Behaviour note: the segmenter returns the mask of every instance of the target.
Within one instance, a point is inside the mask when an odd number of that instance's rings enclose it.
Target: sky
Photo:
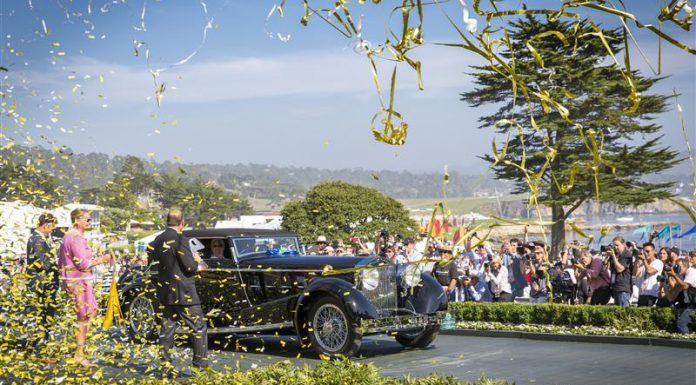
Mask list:
[[[20,113],[29,119],[22,129],[2,115],[8,136],[26,144],[65,145],[78,152],[98,152],[194,163],[252,163],[321,168],[354,168],[441,172],[446,164],[450,170],[480,173],[487,167],[477,156],[490,152],[493,133],[478,129],[477,118],[493,111],[493,106],[473,108],[459,100],[459,94],[474,89],[467,66],[483,63],[472,53],[434,43],[459,41],[454,31],[442,14],[447,13],[463,29],[462,8],[457,0],[426,8],[424,27],[426,43],[412,55],[423,62],[424,91],[418,90],[415,72],[400,64],[395,109],[403,114],[409,126],[408,140],[404,146],[390,146],[375,141],[370,130],[372,116],[380,109],[368,59],[353,50],[354,40],[344,37],[317,17],[306,28],[299,23],[303,11],[301,1],[287,1],[283,18],[275,14],[266,21],[275,1],[221,0],[143,0],[1,1],[0,5],[1,65],[7,68],[3,88],[17,100]],[[667,94],[678,91],[690,142],[696,143],[695,117],[696,57],[663,43],[662,75],[670,76],[654,87],[654,91]],[[386,25],[396,1],[384,1],[378,7],[370,3],[354,7],[354,15],[363,15],[363,38],[377,44],[384,41]],[[656,120],[664,126],[665,142],[682,153],[687,150],[678,114],[674,107]],[[657,67],[657,38],[629,24],[648,60]],[[661,2],[623,1],[642,20],[654,23]],[[377,61],[385,101],[388,97],[392,61]],[[665,23],[664,31],[695,47],[695,35]],[[167,82],[161,105],[156,104],[152,70],[161,70],[157,82]],[[651,69],[633,49],[634,66],[647,75]],[[596,15],[596,20],[606,26],[616,26],[617,19]],[[399,25],[400,14],[391,15],[391,27]],[[543,1],[534,3],[556,5],[557,1]],[[313,1],[309,4],[334,4],[326,1]]]

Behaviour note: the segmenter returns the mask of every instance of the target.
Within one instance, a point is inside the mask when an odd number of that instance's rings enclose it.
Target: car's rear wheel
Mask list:
[[[313,303],[308,314],[309,327],[308,334],[313,348],[321,355],[322,354],[331,358],[342,356],[349,357],[353,356],[360,348],[362,337],[362,333],[358,326],[348,315],[343,304],[338,300],[332,297],[327,296],[321,298]]]
[[[151,342],[156,340],[158,335],[158,316],[155,310],[156,306],[156,299],[146,293],[138,292],[131,297],[126,304],[129,335],[134,339],[140,342]]]
[[[435,340],[439,333],[440,329],[440,325],[432,325],[425,327],[422,331],[409,333],[407,332],[400,332],[397,334],[395,336],[396,341],[402,345],[407,347],[420,348],[424,348],[428,346]]]

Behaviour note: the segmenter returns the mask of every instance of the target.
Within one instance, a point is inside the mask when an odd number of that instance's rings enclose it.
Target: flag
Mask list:
[[[657,238],[657,239],[661,239],[669,235],[670,227],[668,226],[666,226],[658,233]]]
[[[696,234],[696,225],[694,226],[682,233],[679,237],[679,238],[683,238],[686,236],[691,236],[694,234]]]
[[[459,243],[464,241],[464,237],[465,231],[463,227],[458,227],[455,231],[453,235],[452,242],[453,246],[455,246],[459,245]]]
[[[114,267],[113,276],[109,292],[107,304],[106,308],[106,312],[103,324],[103,328],[106,329],[110,327],[114,324],[114,319],[118,325],[123,318],[121,310],[120,302],[118,297],[117,284],[117,270],[115,265]]]
[[[444,234],[442,235],[446,235],[449,231],[450,224],[448,219],[444,220],[443,219]]]
[[[436,219],[434,223],[434,236],[436,237],[440,237],[441,229],[441,223],[439,219]]]
[[[644,240],[643,239],[647,233],[648,235],[652,230],[652,225],[647,225],[634,230],[633,235],[635,236],[640,235],[640,240]]]
[[[679,236],[680,231],[681,233],[681,225],[673,225],[671,231],[671,239],[677,239]]]

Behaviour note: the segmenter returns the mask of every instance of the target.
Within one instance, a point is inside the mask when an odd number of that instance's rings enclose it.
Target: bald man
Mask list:
[[[170,210],[167,216],[167,229],[154,240],[148,247],[148,256],[151,261],[155,262],[158,273],[156,281],[157,296],[163,307],[160,337],[164,364],[165,376],[173,376],[177,371],[172,367],[170,352],[179,320],[183,320],[193,332],[193,367],[207,368],[207,324],[195,286],[195,275],[199,268],[200,258],[192,253],[189,246],[189,239],[181,234],[185,225],[182,210],[174,208]]]

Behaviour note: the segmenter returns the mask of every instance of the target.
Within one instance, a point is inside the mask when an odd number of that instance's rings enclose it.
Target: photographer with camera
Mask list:
[[[547,262],[545,244],[540,242],[535,242],[533,256],[528,255],[525,262],[530,272],[530,303],[544,303],[548,302],[549,289],[548,291]]]
[[[681,307],[683,308],[677,320],[677,330],[681,333],[686,334],[690,333],[689,326],[691,322],[691,316],[696,308],[696,253],[689,253],[690,263],[684,258],[678,260],[675,266],[679,266],[679,269],[674,268],[667,271],[667,275],[674,279],[678,287],[682,290]],[[678,269],[681,273],[677,272]]]
[[[619,306],[626,307],[630,305],[630,299],[632,291],[632,283],[633,257],[632,253],[626,246],[624,238],[620,236],[616,236],[612,241],[611,247],[605,248],[608,257],[608,261],[610,269],[612,273],[614,303]]]
[[[465,301],[483,302],[492,302],[493,298],[487,284],[485,284],[476,274],[471,274],[470,276],[463,278],[462,283],[462,289],[463,297]]]
[[[508,280],[508,270],[502,263],[502,259],[498,256],[493,256],[490,260],[490,262],[484,262],[484,279],[486,283],[490,285],[490,290],[493,296],[493,302],[512,302],[512,297],[510,284]]]
[[[523,244],[517,239],[513,238],[510,242],[512,248],[514,245],[515,254],[513,255],[509,271],[509,277],[512,293],[512,300],[518,297],[523,297],[525,294],[525,290],[529,285],[527,278],[527,265],[525,261],[526,259],[530,259],[534,249],[534,244]]]
[[[376,236],[373,249],[372,254],[377,256],[386,257],[385,253],[386,249],[390,244],[389,239],[390,241],[389,231],[386,229],[382,229]]]
[[[592,256],[591,252],[584,248],[580,253],[579,263],[573,263],[579,284],[579,295],[581,304],[604,305],[608,303],[611,296],[611,288],[610,290],[611,279],[608,272],[605,268],[601,258]]]
[[[443,245],[439,247],[439,254],[442,261],[438,263],[435,263],[432,273],[434,278],[440,283],[449,301],[456,301],[456,290],[458,278],[459,276],[457,267],[453,255],[453,250],[451,246],[447,245]]]
[[[404,241],[404,247],[403,251],[399,254],[399,262],[404,263],[414,262],[419,260],[423,258],[423,255],[416,248],[416,240],[413,238],[406,238]]]
[[[642,253],[636,254],[636,258],[633,270],[633,275],[639,289],[638,306],[653,306],[657,303],[659,290],[658,276],[662,274],[663,268],[663,264],[661,260],[656,257],[655,248],[652,243],[644,243]]]
[[[659,283],[658,296],[656,304],[657,307],[671,307],[675,305],[682,293],[682,289],[677,283],[673,275],[667,274],[674,269],[677,276],[680,272],[680,267],[676,262],[679,256],[679,251],[675,248],[668,248],[664,247],[660,249],[659,260],[664,263],[662,273],[655,277]]]

